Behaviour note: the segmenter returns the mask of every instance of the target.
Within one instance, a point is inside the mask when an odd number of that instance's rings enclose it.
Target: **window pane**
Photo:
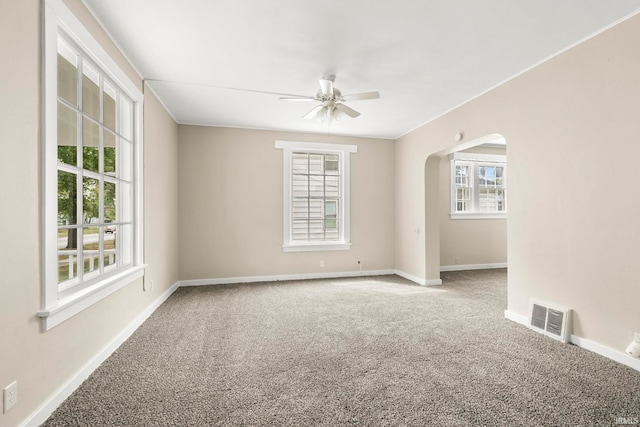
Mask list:
[[[325,193],[324,192],[324,176],[310,175],[309,178],[309,193],[310,197],[324,197]]]
[[[337,202],[335,201],[326,201],[325,204],[325,216],[331,216],[329,215],[336,216],[337,214]]]
[[[292,196],[295,198],[304,197],[308,197],[309,194],[308,189],[308,181],[309,179],[307,175],[292,175]]]
[[[116,162],[117,158],[116,147],[116,136],[112,133],[105,129],[103,132],[103,143],[104,149],[103,151],[104,173],[111,175],[115,175],[116,171]]]
[[[100,101],[99,80],[100,78],[98,73],[87,61],[83,61],[83,74],[82,97],[82,110],[87,114],[96,120],[100,120]]]
[[[502,186],[503,184],[503,180],[504,168],[502,167],[496,167],[496,185],[498,186]]]
[[[325,173],[328,174],[338,174],[339,172],[339,156],[337,155],[325,155]]]
[[[294,199],[292,202],[292,220],[307,220],[309,211],[308,206],[308,199]]]
[[[308,222],[306,219],[300,221],[296,220],[292,221],[292,240],[308,240]]]
[[[99,170],[99,126],[95,123],[86,118],[83,118],[83,168],[91,171],[98,172]]]
[[[310,220],[309,223],[309,240],[325,240],[324,224],[324,220]]]
[[[492,212],[499,211],[502,210],[498,207],[500,199],[501,190],[491,189],[493,188],[485,189],[484,188],[479,190],[479,210],[482,212]]]
[[[460,212],[471,211],[471,206],[470,202],[471,200],[471,188],[457,188],[456,191],[456,212]]]
[[[79,60],[76,52],[59,36],[58,41],[57,78],[57,85],[58,97],[68,102],[72,105],[78,107],[78,73],[77,69]]]
[[[456,185],[460,186],[465,187],[469,185],[468,175],[469,169],[469,167],[465,165],[456,165]]]
[[[103,264],[105,268],[116,265],[116,237],[120,231],[118,226],[108,226],[104,228],[104,243],[103,260]]]
[[[336,229],[337,225],[337,219],[333,218],[334,219],[325,219],[325,230],[332,230]]]
[[[70,280],[77,278],[77,250],[60,249],[59,247],[58,254],[58,284]]]
[[[77,177],[75,174],[58,170],[58,225],[77,225]]]
[[[329,175],[325,177],[325,196],[329,198],[329,197],[334,198],[340,196],[340,187],[339,189],[340,177],[338,176],[331,176]]]
[[[99,220],[99,181],[98,179],[83,177],[83,224],[96,224]]]
[[[58,103],[57,137],[58,153],[58,161],[64,163],[75,166],[77,165],[77,114],[75,111],[61,103]]]
[[[495,167],[488,167],[488,166],[482,169],[484,169],[484,185],[493,187],[494,185],[495,187],[495,179],[496,175],[495,171]]]
[[[78,101],[78,79],[76,62],[71,63],[66,58],[59,54],[58,57],[58,97],[65,100],[75,107],[77,107]]]
[[[322,174],[324,170],[323,167],[324,155],[320,154],[309,154],[309,173],[312,174]]]
[[[104,81],[103,102],[103,124],[113,131],[117,130],[116,129],[116,100],[117,92],[111,85]]]
[[[325,211],[324,213],[325,221],[324,223],[325,231],[336,231],[338,224],[338,202],[334,200],[332,201],[325,201]]]
[[[308,174],[308,154],[304,153],[292,153],[292,172],[295,174]]]
[[[324,201],[320,199],[309,199],[309,219],[315,219],[320,220],[324,219]]]
[[[85,274],[93,272],[99,272],[100,238],[100,227],[85,227],[83,230],[83,270]]]
[[[105,222],[116,222],[116,183],[106,182],[104,184],[104,213],[103,217]]]

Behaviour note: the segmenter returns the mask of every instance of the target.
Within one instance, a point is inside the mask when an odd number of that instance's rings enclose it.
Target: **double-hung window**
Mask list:
[[[319,250],[341,250],[350,248],[349,200],[350,154],[357,152],[357,147],[353,145],[329,144],[276,141],[276,147],[284,151],[284,242],[283,247],[285,252]]]
[[[142,199],[141,127],[142,93],[126,76],[60,0],[45,0],[44,119],[43,148],[44,183],[43,188],[43,256],[44,260],[43,289],[43,309],[38,313],[44,320],[44,330],[49,329],[135,279],[143,275],[141,219]]]
[[[451,157],[451,219],[506,218],[507,206],[507,171],[506,156],[465,153],[453,153]]]

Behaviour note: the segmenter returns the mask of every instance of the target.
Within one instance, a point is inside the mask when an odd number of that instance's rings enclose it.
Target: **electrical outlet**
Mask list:
[[[147,280],[146,277],[143,281],[143,291],[149,291],[153,290],[154,286],[154,281],[152,280]]]
[[[18,393],[17,386],[17,380],[7,386],[3,390],[3,412],[5,413],[17,404]]]
[[[325,262],[324,260],[320,260],[320,267],[325,267]]]

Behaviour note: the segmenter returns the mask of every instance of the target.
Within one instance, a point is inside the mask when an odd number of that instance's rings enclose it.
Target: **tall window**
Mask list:
[[[451,218],[506,218],[507,204],[507,168],[505,156],[487,155],[464,153],[455,153],[451,158]]]
[[[45,329],[52,327],[89,305],[119,288],[142,274],[140,219],[141,202],[141,132],[139,125],[142,95],[59,0],[47,0],[45,26],[45,109],[44,162],[45,190],[43,196],[45,233],[43,246],[45,263],[44,292],[44,308],[39,314],[45,321]]]
[[[349,154],[357,152],[357,147],[350,145],[305,143],[276,141],[276,147],[284,150],[284,251],[333,250],[350,249],[349,205]]]

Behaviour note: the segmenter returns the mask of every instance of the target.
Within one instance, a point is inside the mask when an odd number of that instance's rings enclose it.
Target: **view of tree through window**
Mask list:
[[[121,248],[122,241],[130,243],[131,198],[132,103],[71,42],[59,36],[58,45],[58,130],[57,134],[58,192],[58,282],[62,289],[85,281],[131,260],[120,260],[119,256],[130,252]]]

